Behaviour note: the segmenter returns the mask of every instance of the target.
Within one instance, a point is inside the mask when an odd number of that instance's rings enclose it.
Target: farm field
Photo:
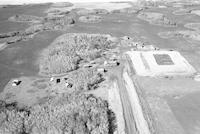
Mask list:
[[[2,5],[0,8],[0,119],[0,133],[13,134],[11,133],[20,134],[24,133],[31,134],[36,134],[40,133],[49,134],[60,134],[64,133],[71,134],[200,134],[200,77],[199,73],[200,69],[200,15],[199,17],[200,3],[197,1],[173,1],[155,1],[87,3],[72,3],[68,2],[60,3],[31,4],[19,5]]]

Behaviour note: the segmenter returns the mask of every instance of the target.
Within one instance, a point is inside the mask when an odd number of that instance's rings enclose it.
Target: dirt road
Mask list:
[[[119,89],[118,88],[122,104],[123,109],[124,121],[125,119],[126,133],[129,134],[153,134],[151,130],[153,129],[149,129],[149,125],[147,120],[146,122],[146,119],[144,115],[145,112],[143,110],[141,104],[142,104],[136,90],[137,87],[135,86],[133,81],[129,73],[130,73],[127,69],[127,65],[130,69],[129,64],[125,63],[125,65],[121,67],[120,68],[120,73],[116,73],[115,76],[115,80],[117,81]]]
[[[131,104],[129,98],[128,93],[124,85],[124,81],[121,76],[121,74],[116,74],[115,78],[118,84],[119,89],[118,89],[120,96],[122,104],[124,118],[125,122],[125,126],[126,130],[125,129],[126,134],[138,134],[138,130],[137,130],[134,117],[133,112],[131,106]],[[123,71],[122,67],[121,69],[121,73]]]

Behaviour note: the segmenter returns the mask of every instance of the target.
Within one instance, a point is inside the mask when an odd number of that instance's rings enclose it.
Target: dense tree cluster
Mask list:
[[[24,110],[22,111],[21,111],[16,108],[16,104],[12,103],[14,104],[6,104],[5,102],[1,101],[0,102],[0,133],[3,134],[20,134],[24,132],[24,118],[27,116],[28,112]]]
[[[108,36],[104,35],[92,34],[64,34],[56,39],[46,50],[44,50],[42,59],[40,63],[40,68],[42,73],[47,74],[58,74],[65,73],[71,71],[72,71],[78,68],[78,64],[80,60],[82,60],[89,61],[97,58],[101,56],[101,53],[113,47],[113,42],[108,39]]]
[[[14,134],[12,133],[19,134],[23,133],[38,134],[64,134],[62,133],[71,134],[110,134],[112,129],[114,121],[113,119],[114,115],[108,108],[108,104],[104,101],[91,95],[77,94],[69,94],[50,99],[46,102],[42,104],[39,104],[35,106],[26,110],[21,110],[14,107],[11,109],[5,106],[6,104],[1,103],[0,116],[0,133],[7,134]]]

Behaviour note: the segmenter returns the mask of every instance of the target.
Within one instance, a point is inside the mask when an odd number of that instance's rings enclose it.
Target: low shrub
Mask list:
[[[68,77],[67,82],[73,84],[73,86],[71,90],[77,91],[81,91],[83,90],[87,91],[88,90],[92,90],[98,87],[98,84],[102,82],[104,80],[102,75],[99,73],[94,69],[79,69],[79,70],[69,73]]]

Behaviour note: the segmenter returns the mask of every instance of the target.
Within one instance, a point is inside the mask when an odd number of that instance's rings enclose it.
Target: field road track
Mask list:
[[[125,90],[124,81],[123,82],[122,77],[117,77],[117,81],[119,89],[118,88],[122,104],[124,118],[125,122],[125,126],[126,130],[125,129],[126,134],[139,134],[137,130],[134,117],[133,112],[131,106],[131,102],[130,104],[128,93],[126,89]]]
[[[137,91],[138,89],[138,82],[135,86],[134,81],[131,76],[132,73],[133,75],[134,69],[128,65],[131,63],[127,62],[120,68],[120,73],[116,73],[115,76],[115,78],[117,81],[119,89],[118,88],[120,96],[122,105],[124,118],[125,122],[125,126],[126,130],[125,129],[126,134],[155,134],[150,127],[152,126],[151,124],[149,125],[148,119],[145,117],[149,116],[143,115],[147,113],[143,111],[143,107],[145,107],[141,101],[140,100],[140,96],[139,96]],[[131,69],[131,74],[130,73],[130,67]],[[127,67],[127,65],[129,69],[128,71]]]
[[[126,88],[128,94],[128,98],[129,98],[131,104],[131,108],[133,112],[134,117],[137,130],[138,130],[139,134],[151,134],[151,132],[150,132],[148,124],[145,118],[143,110],[141,104],[139,97],[137,93],[136,88],[131,78],[128,74],[129,73],[125,71],[124,73],[123,71],[123,78],[125,83],[124,84]]]

